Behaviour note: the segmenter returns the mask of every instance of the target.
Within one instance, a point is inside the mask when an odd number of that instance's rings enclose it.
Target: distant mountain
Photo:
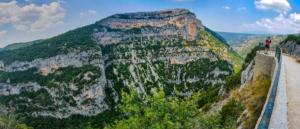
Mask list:
[[[275,35],[257,34],[245,34],[241,33],[223,32],[216,32],[218,33],[226,40],[229,45],[243,57],[247,57],[245,56],[256,46],[260,44],[258,43],[264,43],[265,39],[269,36],[271,36],[273,43],[273,47],[277,45],[285,39],[286,35]]]
[[[0,48],[0,51],[7,50],[12,50],[19,49],[20,48],[29,46],[35,44],[42,42],[44,40],[37,40],[29,42],[15,43],[11,44],[4,47],[5,48]]]
[[[0,52],[0,103],[7,106],[12,102],[15,108],[15,112],[29,125],[38,129],[55,128],[85,128],[89,124],[101,129],[106,124],[118,118],[118,108],[122,91],[134,90],[138,92],[141,97],[146,96],[154,92],[159,88],[163,88],[167,96],[176,95],[180,97],[188,96],[197,91],[209,92],[210,97],[198,103],[203,106],[210,103],[211,96],[216,97],[223,92],[226,78],[238,70],[242,64],[242,60],[235,51],[229,48],[222,37],[202,25],[201,21],[196,18],[195,14],[185,9],[173,9],[161,11],[117,14],[101,20],[93,24],[82,27],[48,39],[27,43],[16,44],[6,47],[7,50]]]
[[[245,42],[246,40],[256,38],[260,38],[265,37],[268,35],[258,34],[249,34],[241,33],[225,32],[216,32],[220,35],[227,41],[227,43],[233,47],[235,47],[239,46]]]

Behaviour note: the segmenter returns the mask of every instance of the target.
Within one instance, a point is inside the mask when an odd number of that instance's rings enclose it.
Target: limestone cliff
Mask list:
[[[281,47],[284,53],[286,53],[296,56],[300,56],[300,35],[298,34],[291,35],[293,34],[289,35],[288,35],[285,40],[280,43],[280,47]]]
[[[297,56],[300,56],[300,44],[299,44],[294,41],[288,41],[283,43],[282,42],[281,46],[283,50],[283,51],[289,54]]]
[[[104,27],[95,30],[94,37],[98,43],[106,45],[107,44],[118,43],[122,41],[125,41],[132,38],[148,38],[146,39],[155,38],[178,38],[179,36],[186,40],[190,41],[195,40],[198,36],[199,31],[203,26],[200,21],[196,18],[195,14],[194,14],[187,10],[183,9],[172,9],[174,10],[169,10],[150,12],[133,13],[121,14],[117,14],[104,19],[97,23],[95,23]]]
[[[137,90],[142,95],[147,95],[152,93],[158,88],[163,88],[167,95],[173,95],[190,96],[193,92],[201,90],[205,91],[213,88],[222,92],[226,76],[233,74],[233,66],[236,63],[230,59],[235,56],[228,46],[221,41],[205,28],[192,12],[184,9],[174,9],[161,11],[118,14],[108,17],[93,24],[67,32],[63,34],[40,42],[32,45],[11,50],[5,50],[0,52],[0,103],[7,105],[12,101],[15,109],[18,114],[27,118],[38,118],[42,116],[54,118],[68,118],[74,115],[93,116],[97,116],[106,111],[110,111],[115,110],[118,104],[121,91],[130,88]]]

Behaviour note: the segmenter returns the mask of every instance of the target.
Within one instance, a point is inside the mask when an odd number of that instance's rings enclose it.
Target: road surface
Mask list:
[[[291,129],[300,129],[300,63],[297,62],[294,58],[287,56],[283,56],[283,62],[285,70],[286,80],[287,103],[288,113],[287,111],[288,117],[288,128]]]

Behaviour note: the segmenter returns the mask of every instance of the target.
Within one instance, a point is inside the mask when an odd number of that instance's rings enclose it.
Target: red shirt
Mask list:
[[[265,42],[266,45],[271,45],[272,41],[269,39],[268,38]]]

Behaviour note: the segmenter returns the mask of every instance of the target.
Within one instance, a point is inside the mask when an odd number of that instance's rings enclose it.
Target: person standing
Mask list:
[[[265,41],[265,54],[268,54],[269,50],[270,52],[270,47],[272,43],[271,37],[269,36]]]

